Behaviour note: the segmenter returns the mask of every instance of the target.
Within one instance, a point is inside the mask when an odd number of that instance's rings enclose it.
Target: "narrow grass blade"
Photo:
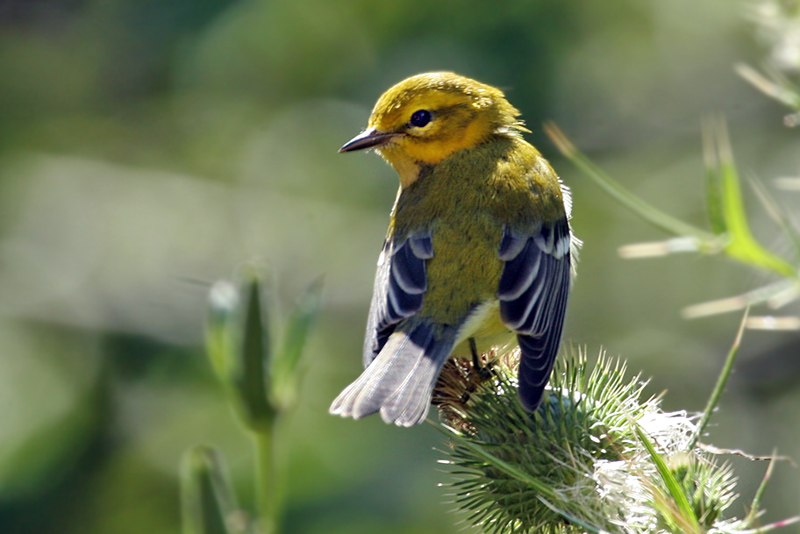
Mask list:
[[[781,208],[763,183],[754,176],[750,176],[749,182],[765,210],[772,220],[777,224],[792,243],[795,249],[795,259],[800,259],[800,229],[794,227],[787,213]]]
[[[609,195],[630,210],[655,226],[673,235],[693,237],[702,243],[714,242],[714,235],[688,224],[658,209],[632,193],[610,177],[572,144],[563,132],[555,124],[549,123],[545,125],[545,131],[563,155],[572,162]]]
[[[735,339],[729,352],[720,375],[704,410],[700,421],[686,448],[688,452],[692,451],[704,433],[712,415],[718,405],[728,380],[732,372],[735,359],[738,352],[748,316],[749,308],[746,308]]]
[[[771,80],[748,65],[739,63],[735,67],[736,72],[743,78],[763,93],[788,107],[792,108],[796,110],[800,110],[800,90],[794,86],[784,77],[774,70],[770,74],[773,80]]]
[[[706,183],[706,209],[710,227],[713,233],[717,235],[721,235],[727,233],[727,228],[723,212],[722,191],[721,179],[719,171],[719,162],[714,142],[713,134],[709,126],[705,124],[703,130],[703,149]]]
[[[655,449],[653,445],[643,431],[637,425],[635,429],[639,439],[648,452],[669,494],[672,498],[676,506],[681,519],[680,523],[688,523],[692,532],[698,533],[702,532],[698,519],[688,500],[687,496],[679,483],[669,468],[661,455]]]

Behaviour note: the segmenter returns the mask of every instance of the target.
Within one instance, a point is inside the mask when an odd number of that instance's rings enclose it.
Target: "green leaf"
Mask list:
[[[796,273],[794,268],[787,262],[764,248],[753,236],[750,229],[742,196],[739,177],[732,154],[724,123],[719,121],[715,130],[717,170],[719,177],[720,194],[722,214],[727,231],[728,239],[725,250],[728,255],[745,263],[776,272],[786,277],[795,277]]]
[[[660,509],[659,511],[667,522],[675,528],[681,528],[685,526],[690,526],[692,532],[702,532],[698,519],[688,500],[687,496],[681,485],[667,465],[662,456],[655,449],[653,445],[643,431],[636,424],[635,431],[639,439],[644,446],[651,458],[669,494],[677,507],[677,512],[681,515],[675,518],[673,509]]]
[[[300,360],[308,338],[320,308],[323,285],[324,280],[321,276],[311,284],[301,296],[288,319],[284,332],[282,348],[273,363],[272,376],[276,391],[279,395],[282,404],[292,403],[298,380],[298,364]]]
[[[714,148],[713,137],[709,128],[704,126],[703,133],[703,138],[706,185],[706,207],[710,228],[715,235],[721,235],[727,232],[727,228],[722,208],[721,180],[716,150]]]

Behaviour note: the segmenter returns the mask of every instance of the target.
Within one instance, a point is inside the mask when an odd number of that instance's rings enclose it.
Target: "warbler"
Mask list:
[[[478,358],[479,353],[507,349],[515,337],[521,352],[518,381],[519,397],[525,409],[535,410],[540,403],[559,347],[571,283],[573,237],[569,223],[571,204],[568,190],[542,155],[521,136],[527,129],[501,90],[450,72],[435,72],[413,76],[392,87],[379,98],[371,114],[367,128],[339,149],[340,153],[373,148],[398,172],[400,185],[376,273],[363,350],[364,372],[333,401],[331,413],[356,419],[379,412],[385,422],[408,427],[425,420],[440,370],[449,357]]]

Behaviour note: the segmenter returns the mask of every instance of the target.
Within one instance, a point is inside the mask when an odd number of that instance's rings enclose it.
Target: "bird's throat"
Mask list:
[[[406,189],[419,179],[423,166],[421,163],[399,154],[393,151],[380,151],[383,157],[395,170],[399,177],[400,184],[402,189]]]

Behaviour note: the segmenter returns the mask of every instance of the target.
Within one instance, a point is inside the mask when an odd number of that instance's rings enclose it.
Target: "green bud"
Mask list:
[[[271,400],[270,385],[270,370],[272,354],[269,331],[263,303],[261,276],[252,269],[238,287],[228,281],[219,281],[212,286],[209,295],[209,312],[206,333],[206,348],[214,370],[226,390],[234,399],[243,423],[251,430],[262,431],[270,426],[276,414]]]
[[[247,532],[247,521],[242,511],[238,509],[234,493],[230,484],[221,455],[211,447],[203,446],[195,446],[186,452],[182,461],[181,474],[182,517],[184,534],[238,534]]]
[[[236,345],[233,326],[237,319],[237,315],[240,305],[240,298],[238,290],[234,284],[226,280],[221,280],[213,284],[209,292],[209,311],[206,330],[206,348],[213,368],[219,379],[224,383],[230,382],[231,371],[235,358],[234,353]]]
[[[440,388],[436,397],[445,418],[449,445],[447,462],[451,466],[457,481],[450,483],[458,507],[468,513],[467,521],[492,534],[614,532],[699,532],[733,524],[722,520],[722,514],[735,497],[730,469],[718,466],[708,454],[687,447],[696,426],[684,412],[663,413],[656,398],[640,399],[645,384],[638,377],[626,378],[624,365],[601,356],[590,370],[584,355],[566,354],[560,358],[551,377],[550,388],[535,414],[524,411],[516,395],[516,360],[512,357],[501,358],[494,364],[494,377],[476,385],[464,370],[471,365],[468,361],[444,367],[444,389]],[[663,458],[673,458],[674,464],[670,469]],[[681,463],[681,453],[692,459]],[[749,525],[738,522],[740,532]]]
[[[243,284],[241,291],[243,298],[242,314],[238,326],[241,341],[236,352],[237,363],[233,377],[234,388],[240,398],[243,418],[246,425],[254,431],[261,431],[270,427],[276,415],[275,409],[270,401],[270,369],[272,353],[269,332],[265,315],[265,308],[262,302],[262,285],[258,275],[252,274]]]

